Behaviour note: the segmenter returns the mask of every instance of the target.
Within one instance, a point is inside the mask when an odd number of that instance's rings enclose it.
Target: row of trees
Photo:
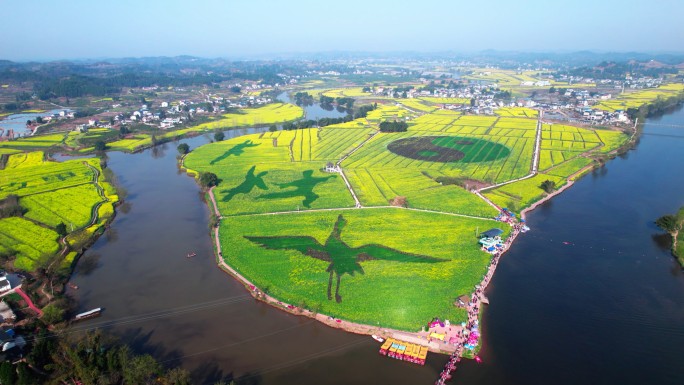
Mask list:
[[[408,124],[406,122],[400,121],[384,121],[386,122],[381,122],[379,126],[381,132],[406,132],[408,128]]]
[[[85,385],[151,384],[170,385],[190,385],[190,377],[188,372],[178,368],[166,369],[150,355],[140,355],[133,353],[129,347],[103,335],[96,331],[73,337],[75,334],[55,333],[42,328],[35,337],[31,351],[26,358],[26,362],[15,366],[4,362],[0,367],[0,382],[4,385],[18,385],[44,383],[79,383]]]
[[[356,119],[365,118],[369,112],[377,108],[377,103],[365,105],[358,108],[356,112],[347,114],[346,116],[338,118],[323,118],[316,120],[303,120],[296,122],[291,122],[283,124],[283,130],[289,130],[302,129],[316,127],[321,127],[348,122]],[[274,126],[270,126],[270,131],[276,131],[278,127]]]
[[[657,99],[648,104],[643,105],[638,108],[630,108],[626,111],[630,119],[634,120],[639,117],[643,118],[653,116],[665,112],[667,109],[684,102],[684,92],[680,92],[679,94],[666,98],[658,96]]]
[[[294,96],[295,102],[297,105],[302,106],[309,106],[313,104],[314,103],[314,99],[312,95],[311,95],[307,92],[296,92]]]
[[[322,106],[331,106],[334,104],[340,107],[346,108],[348,110],[352,110],[354,103],[354,99],[350,97],[337,97],[335,98],[321,95],[319,100]]]

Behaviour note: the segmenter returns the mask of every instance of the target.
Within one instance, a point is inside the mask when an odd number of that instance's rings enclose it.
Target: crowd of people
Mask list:
[[[473,350],[478,345],[480,336],[479,329],[479,313],[484,295],[484,291],[491,280],[501,255],[508,249],[520,232],[524,232],[527,228],[524,224],[517,221],[514,214],[507,210],[503,209],[497,220],[510,224],[512,228],[510,235],[503,244],[492,253],[492,258],[485,274],[479,284],[475,286],[475,289],[467,306],[468,318],[465,325],[458,335],[458,339],[454,342],[456,349],[449,359],[435,384],[438,385],[444,385],[447,380],[451,379],[451,373],[456,370],[456,364],[460,361],[462,353],[466,349]]]

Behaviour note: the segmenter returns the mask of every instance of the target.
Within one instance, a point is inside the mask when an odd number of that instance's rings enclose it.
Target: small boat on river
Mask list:
[[[372,338],[377,341],[381,343],[385,341],[385,339],[381,337],[376,335],[372,335]]]
[[[191,258],[196,256],[197,254],[194,252],[190,252],[192,253],[188,253],[186,256],[186,258]]]
[[[74,321],[78,321],[82,320],[99,316],[101,314],[102,308],[97,308],[81,313],[77,314],[74,318]]]

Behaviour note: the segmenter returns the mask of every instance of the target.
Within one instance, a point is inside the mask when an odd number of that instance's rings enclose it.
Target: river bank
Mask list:
[[[681,178],[673,177],[681,165],[681,130],[670,126],[684,123],[682,110],[655,120],[649,118],[638,147],[577,180],[571,189],[526,214],[526,221],[533,230],[518,239],[500,262],[486,293],[493,306],[481,307],[482,365],[468,359],[460,363],[453,383],[509,384],[513,382],[575,384],[591,380],[611,384],[617,379],[628,384],[650,383],[679,384],[683,379],[675,364],[684,358],[684,341],[670,326],[684,322],[684,274],[670,255],[670,242],[661,243],[652,219],[684,205],[677,192],[684,188]],[[213,242],[206,229],[210,215],[193,179],[177,172],[176,146],[169,143],[137,154],[111,153],[108,163],[129,193],[130,210],[118,214],[110,229],[90,249],[76,268],[73,279],[82,289],[71,291],[82,311],[103,306],[102,318],[82,322],[84,328],[97,327],[110,331],[141,352],[149,352],[171,365],[181,363],[198,383],[212,383],[228,373],[267,385],[287,383],[432,383],[447,360],[445,355],[429,354],[426,366],[401,364],[377,354],[377,344],[370,338],[339,331],[306,317],[293,316],[246,295],[244,285],[227,277],[217,266]],[[208,135],[180,141],[195,148],[212,140]],[[643,174],[661,178],[659,183],[643,183]],[[192,249],[198,256],[189,260],[184,255]]]

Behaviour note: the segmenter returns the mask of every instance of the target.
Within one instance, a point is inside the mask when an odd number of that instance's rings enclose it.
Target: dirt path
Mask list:
[[[515,179],[503,182],[493,185],[481,188],[476,191],[479,193],[505,185],[520,181],[534,177],[538,173],[538,169],[541,143],[542,124],[543,111],[539,111],[539,117],[537,123],[535,145],[532,162],[530,168],[530,173],[520,178]],[[480,194],[477,195],[479,196],[490,204],[494,204],[493,203]]]
[[[379,131],[377,131],[372,134],[365,140],[361,142],[358,146],[353,149],[336,162],[336,167],[339,171],[343,179],[355,202],[355,208],[362,208],[361,202],[359,200],[353,189],[344,172],[341,166],[341,163],[358,150],[369,141],[379,133]]]

